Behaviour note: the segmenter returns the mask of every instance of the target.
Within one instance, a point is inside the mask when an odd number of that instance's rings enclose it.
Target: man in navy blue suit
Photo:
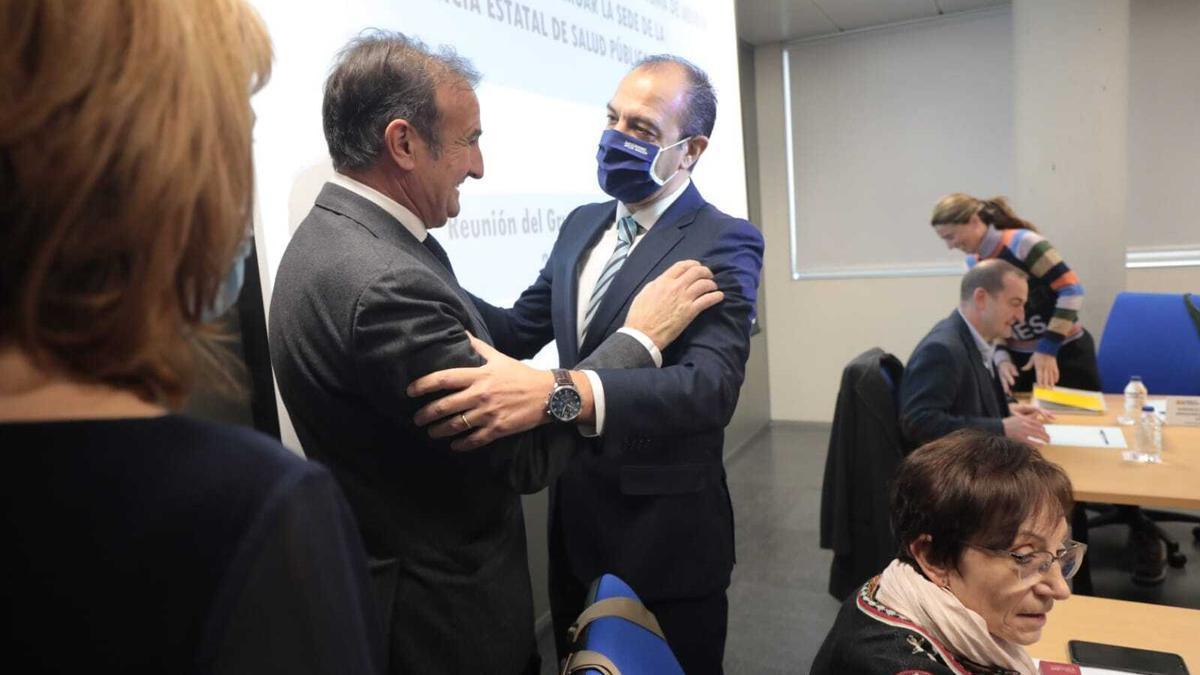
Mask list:
[[[566,630],[582,609],[589,584],[603,573],[615,573],[629,583],[655,614],[686,673],[721,673],[728,612],[726,593],[734,561],[733,516],[722,460],[724,430],[735,410],[747,360],[763,251],[762,235],[750,222],[724,214],[702,198],[690,175],[708,145],[715,120],[716,96],[705,72],[672,55],[645,58],[625,76],[607,107],[607,122],[597,154],[599,185],[614,200],[578,207],[566,218],[546,266],[510,310],[475,300],[499,351],[526,359],[555,339],[562,367],[574,366],[614,332],[628,333],[648,350],[657,368],[586,371],[595,397],[595,427],[580,429],[580,449],[551,489],[550,544],[550,595],[559,657],[567,653]],[[558,385],[548,401],[504,391],[485,395],[479,379],[430,376],[414,385],[418,394],[441,388],[467,389],[430,405],[417,416],[422,425],[441,419],[431,434],[457,433],[452,417],[466,410],[478,439],[521,430],[513,420],[573,422],[555,403]],[[700,271],[707,267],[725,299],[702,313],[669,347],[623,325],[639,289],[662,294],[678,292],[679,283],[712,284]]]

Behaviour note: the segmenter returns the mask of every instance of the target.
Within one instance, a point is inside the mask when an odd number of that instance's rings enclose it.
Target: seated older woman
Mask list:
[[[1066,516],[1073,506],[1071,482],[1062,470],[1025,443],[968,430],[957,432],[919,448],[903,462],[895,482],[892,499],[893,526],[902,547],[899,558],[847,600],[816,657],[812,674],[891,674],[907,670],[937,674],[986,673],[1036,674],[1035,666],[1023,647],[1037,642],[1054,603],[1071,595],[1066,582],[1078,570],[1087,546],[1070,540]]]

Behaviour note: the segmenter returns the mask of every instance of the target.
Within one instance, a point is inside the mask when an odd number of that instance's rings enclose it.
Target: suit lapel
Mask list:
[[[980,395],[983,408],[983,414],[990,417],[1002,417],[995,382],[992,375],[983,364],[981,354],[966,322],[956,311],[954,315],[957,320],[959,337],[963,342],[968,352],[976,388]]]
[[[404,250],[421,262],[453,290],[460,299],[474,325],[466,327],[477,337],[489,343],[493,342],[484,320],[471,299],[461,287],[453,273],[424,245],[414,237],[410,231],[382,208],[368,200],[338,185],[326,183],[315,201],[318,206],[353,220],[377,238]]]
[[[579,289],[578,279],[585,256],[595,245],[607,227],[615,220],[616,201],[602,205],[592,220],[584,223],[581,229],[580,236],[571,241],[563,256],[564,264],[555,272],[562,277],[554,280],[555,286],[565,288],[565,292],[558,296],[554,322],[555,326],[555,335],[561,339],[560,355],[564,367],[575,364],[579,359],[578,328],[577,324]]]
[[[684,237],[686,227],[692,223],[698,210],[706,204],[693,184],[689,184],[688,188],[662,215],[650,230],[636,246],[613,280],[596,311],[579,354],[586,357],[609,333],[611,325],[650,273],[662,260]]]

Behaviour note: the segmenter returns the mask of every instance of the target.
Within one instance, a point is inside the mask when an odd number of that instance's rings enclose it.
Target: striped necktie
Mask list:
[[[598,278],[590,299],[583,323],[584,327],[580,339],[580,345],[585,340],[592,319],[606,292],[628,256],[635,236],[642,228],[632,216],[628,215],[620,219],[617,225],[617,232],[618,242]]]

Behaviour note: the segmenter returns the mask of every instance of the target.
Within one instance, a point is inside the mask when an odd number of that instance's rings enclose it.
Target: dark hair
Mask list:
[[[667,54],[658,54],[644,57],[635,64],[632,70],[644,68],[656,68],[672,65],[682,68],[688,77],[689,89],[685,104],[685,117],[680,122],[681,139],[698,135],[711,136],[715,124],[717,101],[715,90],[707,74],[700,68],[684,58]]]
[[[1024,522],[1031,516],[1058,518],[1069,516],[1074,505],[1070,480],[1061,467],[1047,460],[1035,449],[1027,444],[1004,437],[969,429],[958,431],[923,446],[903,460],[893,486],[891,504],[893,529],[900,544],[899,559],[914,564],[909,546],[922,535],[930,535],[929,560],[937,566],[956,567],[965,542],[999,550],[1011,546]]]
[[[990,199],[980,199],[964,193],[952,193],[944,197],[936,204],[931,217],[931,225],[961,225],[966,223],[977,214],[983,223],[1001,229],[1026,229],[1037,233],[1038,229],[1032,223],[1017,216],[1005,197],[997,196]]]
[[[1027,278],[1027,274],[1020,269],[1004,260],[996,259],[987,259],[979,262],[965,273],[960,284],[960,301],[964,302],[970,299],[977,288],[982,288],[990,295],[994,296],[1003,289],[1004,277],[1008,275],[1014,275],[1022,279]]]
[[[440,85],[455,83],[474,89],[481,77],[468,60],[459,56],[449,47],[442,47],[435,53],[419,40],[397,32],[369,29],[350,41],[340,52],[325,85],[322,111],[324,133],[335,170],[362,169],[374,163],[384,149],[384,130],[394,119],[405,119],[425,139],[436,157],[440,152],[440,114],[436,101],[436,90]]]

